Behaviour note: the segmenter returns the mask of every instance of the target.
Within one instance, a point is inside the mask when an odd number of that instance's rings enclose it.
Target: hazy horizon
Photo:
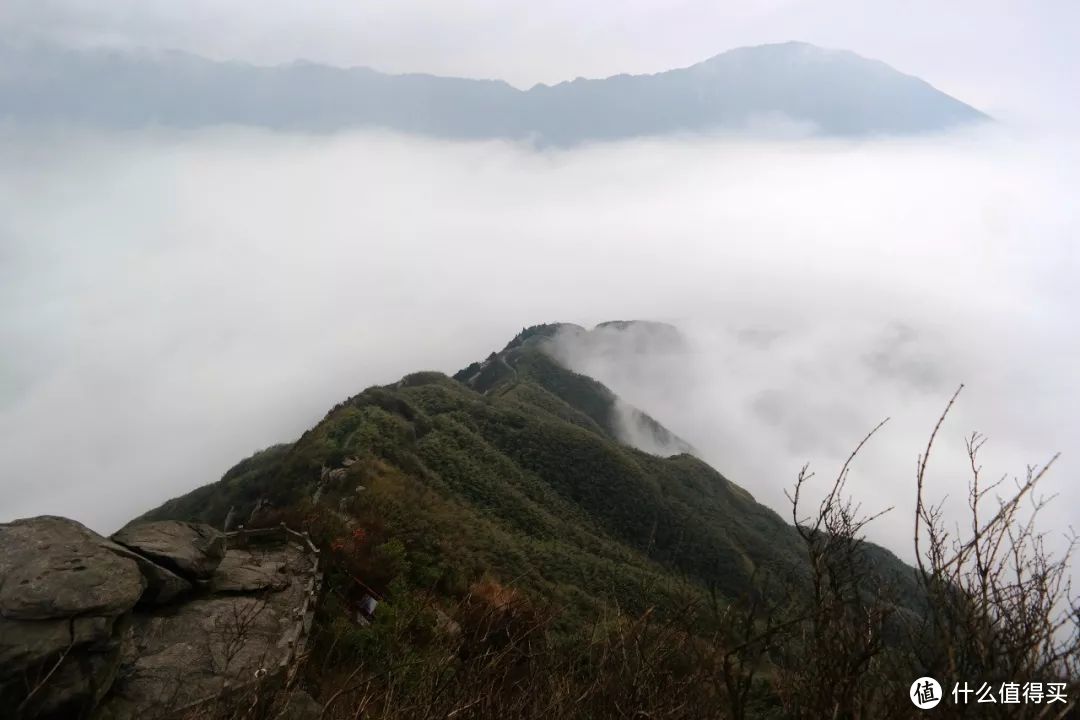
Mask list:
[[[684,63],[667,67],[658,67],[650,71],[632,73],[616,69],[605,74],[595,75],[570,74],[549,82],[515,83],[496,75],[470,74],[455,75],[429,70],[394,71],[374,65],[319,60],[303,55],[279,61],[222,57],[197,52],[177,46],[155,46],[131,44],[68,44],[49,38],[13,38],[0,35],[0,39],[12,50],[31,50],[66,51],[78,55],[113,54],[134,59],[156,60],[175,56],[201,60],[217,64],[235,64],[263,69],[281,68],[296,65],[316,65],[339,70],[369,70],[391,76],[415,75],[505,83],[516,90],[525,92],[539,86],[552,87],[580,80],[604,80],[623,76],[652,75],[674,70],[684,70],[709,61],[730,52],[757,48],[800,45],[808,46],[828,52],[849,53],[865,60],[885,62],[872,54],[860,53],[845,47],[820,45],[797,37],[758,43],[740,44],[718,47],[714,51]],[[884,63],[903,74],[918,77],[934,87],[930,79],[907,72],[903,68]]]
[[[616,4],[552,2],[540,6],[472,0],[451,7],[428,0],[409,0],[389,6],[333,0],[279,2],[272,6],[245,0],[224,5],[207,0],[177,6],[164,0],[111,0],[90,5],[74,0],[13,0],[0,7],[0,36],[77,47],[179,49],[214,59],[276,64],[302,59],[343,67],[364,66],[391,73],[422,72],[452,76],[502,79],[517,87],[589,77],[647,73],[688,66],[730,48],[797,40],[877,58],[997,117],[1021,123],[1033,116],[1066,128],[1080,115],[1072,84],[1077,57],[1071,31],[1080,21],[1080,6],[1063,0],[1021,5],[1004,0],[964,0],[946,5],[928,1],[889,0],[869,6],[856,0],[775,0],[716,4],[696,0],[675,4],[643,0]]]

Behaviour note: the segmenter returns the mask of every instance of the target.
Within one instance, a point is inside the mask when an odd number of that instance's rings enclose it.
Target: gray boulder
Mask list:
[[[105,643],[110,639],[113,629],[113,618],[99,617],[44,620],[11,620],[0,617],[0,676],[32,666],[59,655],[70,648]]]
[[[0,719],[12,713],[27,720],[63,720],[85,718],[120,720],[163,717],[168,709],[217,695],[225,687],[254,691],[257,673],[291,661],[305,639],[299,611],[309,599],[309,588],[315,587],[317,562],[300,546],[287,542],[225,552],[223,534],[207,526],[168,522],[135,526],[116,534],[127,546],[102,537],[75,521],[47,516],[0,524]],[[288,709],[298,718],[315,717],[313,701],[298,694]]]
[[[143,593],[146,582],[135,561],[116,552],[119,548],[76,521],[52,516],[39,516],[0,525],[0,616],[10,619],[40,620],[78,616],[117,616],[133,607]]]
[[[214,592],[233,593],[247,593],[265,590],[276,591],[285,588],[289,583],[289,576],[283,563],[261,559],[249,552],[238,550],[230,550],[217,569],[210,586]]]
[[[141,571],[146,582],[146,587],[139,601],[140,606],[162,605],[170,602],[193,589],[192,584],[169,570],[153,562],[146,557],[128,548],[111,541],[101,538],[106,548],[120,556],[134,561]]]
[[[147,582],[147,586],[139,602],[140,606],[164,605],[170,602],[192,590],[192,584],[188,581],[167,569],[136,553],[129,551],[136,561]]]
[[[129,627],[128,614],[118,619],[110,617],[82,617],[48,620],[12,620],[0,618],[0,717],[7,717],[5,710],[21,707],[18,717],[29,719],[84,718],[101,700],[114,682],[120,663],[124,631]]]
[[[177,521],[155,521],[128,526],[113,535],[112,540],[140,554],[184,578],[192,581],[209,580],[225,554],[225,534],[207,525]]]
[[[108,646],[65,656],[55,672],[49,677],[45,691],[32,696],[26,704],[22,717],[33,718],[83,718],[88,717],[110,689],[120,668],[121,648],[120,643],[114,642]]]

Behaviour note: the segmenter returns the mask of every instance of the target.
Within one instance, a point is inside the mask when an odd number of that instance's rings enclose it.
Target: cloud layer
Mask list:
[[[899,548],[906,538],[914,460],[946,399],[961,381],[970,385],[944,436],[935,482],[939,494],[963,495],[962,435],[975,429],[988,433],[987,472],[1011,471],[1080,446],[1076,275],[1077,145],[1064,136],[1035,142],[1001,133],[864,143],[707,139],[645,141],[543,153],[504,143],[449,144],[375,133],[314,137],[237,130],[49,135],[8,128],[0,136],[0,345],[0,467],[4,499],[0,520],[44,512],[70,515],[106,532],[159,501],[210,481],[252,450],[295,437],[347,394],[425,367],[451,372],[501,346],[521,327],[539,322],[648,318],[676,322],[688,337],[685,352],[578,356],[575,365],[604,381],[700,449],[718,469],[782,511],[782,490],[805,460],[827,475],[866,431],[888,414],[894,420],[856,468],[855,488],[868,508],[899,506],[873,537]],[[1063,492],[1052,519],[1058,529],[1075,520],[1074,459],[1067,453],[1047,488]]]

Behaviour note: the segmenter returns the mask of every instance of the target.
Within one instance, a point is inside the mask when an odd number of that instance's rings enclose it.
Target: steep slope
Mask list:
[[[220,526],[232,506],[245,518],[260,500],[284,512],[340,515],[405,545],[414,584],[434,583],[449,591],[488,576],[527,592],[529,596],[561,608],[569,626],[613,601],[640,610],[648,603],[671,609],[687,592],[735,597],[748,591],[756,573],[796,578],[803,573],[804,551],[793,528],[742,489],[690,454],[660,457],[621,444],[610,420],[616,397],[600,383],[562,368],[544,352],[544,340],[563,326],[551,325],[526,329],[503,350],[459,372],[456,380],[434,372],[411,374],[392,386],[370,388],[340,404],[294,444],[273,447],[238,464],[218,482],[168,502],[144,517],[196,519]],[[893,557],[888,570],[903,576],[903,566]]]
[[[0,116],[28,122],[82,122],[109,127],[239,125],[321,131],[358,127],[374,127],[446,138],[510,138],[560,145],[652,135],[747,130],[791,124],[828,135],[902,134],[937,131],[986,118],[981,112],[939,91],[923,81],[849,52],[825,50],[801,42],[735,49],[690,67],[649,75],[621,75],[595,80],[582,79],[521,91],[503,82],[439,77],[421,74],[389,75],[365,68],[342,69],[304,62],[272,67],[216,62],[183,53],[76,52],[52,48],[0,45]]]
[[[694,453],[691,446],[641,410],[623,402],[605,386],[589,377],[566,370],[549,342],[562,332],[588,337],[591,333],[576,325],[559,323],[542,325],[523,329],[502,352],[491,354],[485,361],[474,363],[455,374],[453,378],[484,394],[506,383],[512,383],[511,392],[529,393],[528,386],[515,381],[526,380],[540,386],[583,414],[594,423],[594,427],[612,439],[655,454],[666,455]],[[649,325],[674,333],[673,342],[678,340],[677,330],[670,326],[662,327],[657,323],[627,322],[616,321],[599,325],[596,329]]]

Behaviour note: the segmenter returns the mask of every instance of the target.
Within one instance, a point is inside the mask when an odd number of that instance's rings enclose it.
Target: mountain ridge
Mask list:
[[[388,385],[370,387],[338,404],[294,443],[275,446],[239,462],[218,481],[167,502],[108,540],[65,518],[38,517],[1,525],[16,553],[7,564],[0,653],[18,662],[0,674],[0,693],[9,706],[38,698],[45,718],[179,717],[172,688],[222,687],[217,694],[194,693],[183,717],[274,718],[299,695],[303,718],[346,718],[366,709],[386,719],[422,717],[625,718],[630,714],[676,720],[712,718],[910,717],[911,677],[1001,677],[1051,677],[1061,689],[1075,686],[1056,646],[1046,650],[1046,669],[987,671],[986,640],[1033,652],[1026,598],[1008,624],[996,612],[985,618],[990,631],[957,648],[951,628],[965,632],[977,593],[924,568],[916,571],[862,537],[858,504],[843,496],[844,469],[819,512],[793,526],[701,460],[685,452],[662,457],[629,446],[608,419],[619,398],[599,382],[561,366],[551,352],[563,332],[594,333],[601,344],[620,331],[672,341],[671,325],[606,322],[590,330],[564,323],[526,327],[502,348],[452,377],[433,371],[411,373]],[[42,593],[42,578],[51,587],[105,589],[92,602],[51,607],[54,593]],[[167,566],[188,573],[176,595],[160,597]],[[285,652],[274,682],[264,680],[271,646]],[[52,667],[70,668],[35,685],[21,680]],[[1048,615],[1041,632],[1056,633],[1064,623]],[[799,475],[791,518],[806,518],[800,508]]]
[[[228,513],[251,518],[271,507],[282,518],[345,517],[360,527],[382,529],[386,541],[400,541],[428,580],[447,590],[490,576],[541,602],[561,606],[566,630],[609,605],[649,602],[670,613],[686,593],[733,598],[748,591],[761,576],[802,577],[805,571],[800,539],[794,527],[689,451],[662,457],[626,445],[608,418],[619,398],[602,384],[564,368],[543,350],[545,343],[567,324],[526,327],[501,350],[449,377],[439,372],[411,373],[394,384],[369,388],[335,406],[295,443],[275,446],[242,461],[219,480],[152,509],[137,520],[188,520],[220,525]],[[887,550],[871,546],[879,576],[902,588],[902,597],[914,597],[913,573]],[[366,580],[383,593],[390,587]],[[645,596],[630,588],[653,588]]]
[[[341,68],[305,61],[269,66],[211,60],[180,51],[77,51],[13,45],[0,46],[0,58],[9,71],[0,75],[0,116],[34,122],[80,122],[108,127],[246,125],[286,130],[326,132],[352,128],[378,128],[441,138],[473,140],[502,139],[532,142],[542,146],[573,146],[584,142],[691,133],[781,131],[837,136],[900,135],[934,132],[989,119],[986,115],[915,77],[847,51],[826,50],[804,43],[794,42],[732,49],[693,65],[649,74],[619,74],[597,79],[580,78],[521,90],[501,80],[447,77],[426,73],[387,74],[364,66]]]

